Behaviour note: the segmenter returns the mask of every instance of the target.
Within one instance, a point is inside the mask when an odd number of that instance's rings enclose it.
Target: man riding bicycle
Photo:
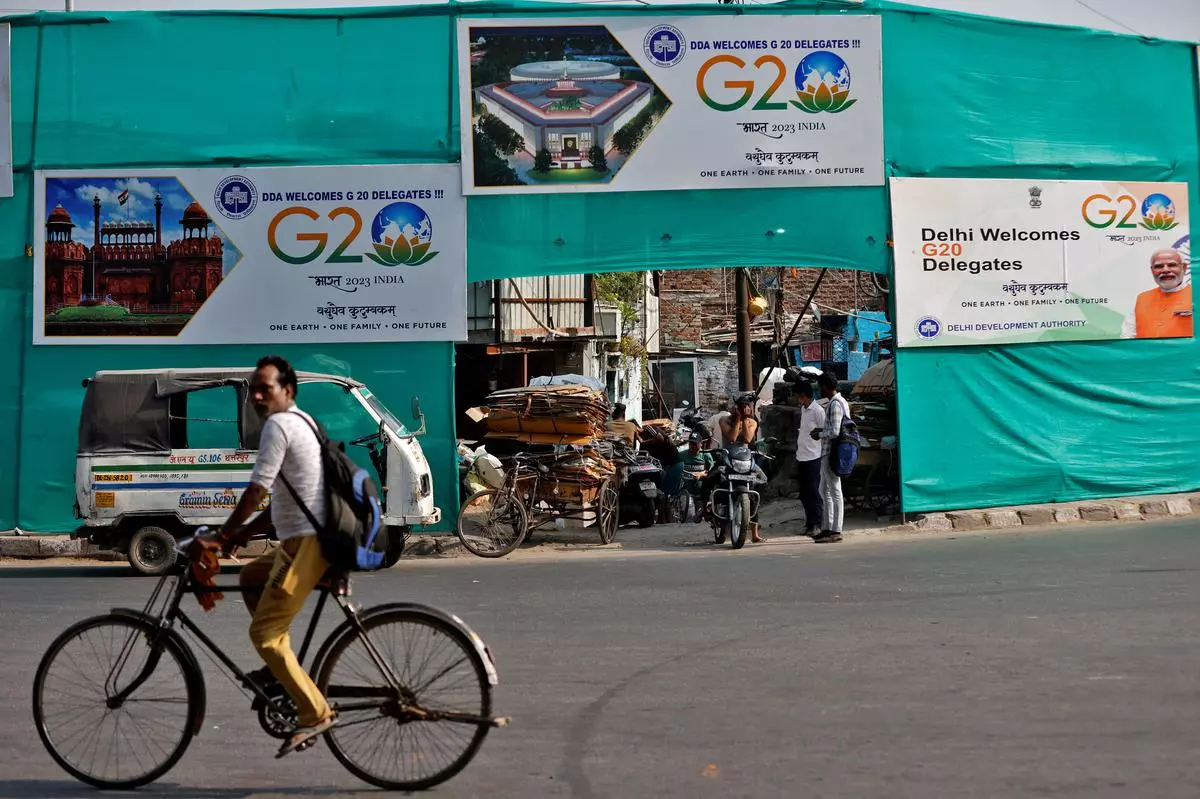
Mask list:
[[[330,565],[323,556],[313,525],[307,520],[303,505],[316,519],[325,520],[323,477],[320,446],[313,420],[296,406],[297,376],[290,364],[280,356],[269,356],[259,360],[250,387],[250,397],[258,414],[265,417],[259,450],[249,484],[215,542],[205,544],[206,548],[219,548],[228,553],[273,526],[281,545],[243,567],[239,578],[246,605],[251,614],[250,638],[267,667],[247,675],[261,685],[273,676],[288,693],[298,712],[298,725],[275,756],[282,757],[334,726],[337,717],[307,672],[299,664],[290,642],[290,624]],[[271,505],[249,524],[244,523],[269,495]],[[287,490],[270,493],[279,478]]]

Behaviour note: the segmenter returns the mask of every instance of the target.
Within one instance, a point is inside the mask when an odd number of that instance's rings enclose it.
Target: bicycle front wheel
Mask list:
[[[65,630],[50,646],[37,669],[33,691],[33,715],[38,734],[53,759],[73,777],[100,788],[129,789],[147,784],[165,774],[181,758],[192,737],[200,707],[190,689],[188,658],[171,639],[160,638],[161,632],[149,623],[123,616],[110,615],[86,619]],[[136,683],[136,688],[120,701],[115,697]]]
[[[339,723],[324,735],[334,755],[350,772],[369,783],[388,790],[424,790],[452,778],[464,768],[476,754],[491,726],[484,722],[491,712],[491,688],[483,659],[463,631],[438,616],[412,608],[396,609],[366,618],[362,625],[376,651],[401,684],[398,693],[389,683],[364,644],[362,635],[351,629],[334,643],[319,672],[316,683],[339,715]]]

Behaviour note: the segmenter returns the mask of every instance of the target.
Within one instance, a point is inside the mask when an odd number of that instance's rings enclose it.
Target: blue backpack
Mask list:
[[[829,457],[831,470],[840,477],[847,477],[852,474],[857,463],[861,442],[856,423],[851,419],[848,409],[848,403],[845,403],[846,413],[842,421],[838,437],[831,442]]]
[[[285,477],[284,483],[316,531],[324,558],[336,569],[343,571],[372,571],[381,568],[389,545],[388,530],[383,524],[378,489],[366,470],[358,466],[346,453],[342,442],[329,439],[320,426],[301,412],[301,417],[310,425],[321,446],[321,459],[325,491],[326,524],[320,525]]]

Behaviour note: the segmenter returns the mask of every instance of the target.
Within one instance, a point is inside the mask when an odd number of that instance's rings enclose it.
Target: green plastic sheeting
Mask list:
[[[1194,49],[1184,44],[1145,41],[1105,33],[985,21],[947,15],[892,13],[884,16],[886,149],[895,174],[947,177],[1188,181],[1190,208],[1198,207],[1197,98]],[[1195,340],[1048,344],[900,350],[897,364],[904,508],[910,512],[982,507],[1192,490],[1200,485],[1200,346]]]
[[[1187,45],[910,9],[891,3],[797,2],[762,7],[684,6],[613,10],[592,5],[492,4],[304,12],[179,12],[32,16],[12,18],[13,151],[17,195],[0,203],[0,437],[9,444],[0,469],[0,527],[55,532],[72,528],[72,463],[81,378],[101,368],[246,364],[271,347],[30,347],[32,263],[23,253],[30,242],[32,169],[455,162],[459,157],[453,15],[608,15],[878,13],[883,17],[885,145],[889,171],[896,175],[1189,181],[1197,203],[1197,93],[1193,51]],[[904,506],[913,511],[1200,488],[1197,348],[1191,341],[1040,345],[900,352],[898,363]],[[880,187],[474,197],[468,201],[470,279],[632,269],[774,264],[889,271],[888,193]],[[411,396],[419,396],[430,427],[423,446],[433,466],[438,504],[452,521],[458,503],[453,441],[452,344],[278,347],[304,368],[348,373],[366,382],[406,421]]]
[[[449,518],[436,529],[451,529],[458,504],[453,418],[453,344],[202,347],[142,346],[80,347],[30,346],[33,261],[23,254],[32,233],[32,169],[154,166],[266,165],[454,161],[458,134],[449,128],[450,74],[444,65],[450,43],[450,22],[445,16],[397,15],[390,19],[133,13],[108,15],[47,15],[12,20],[13,155],[17,172],[14,198],[0,200],[0,338],[0,435],[6,443],[0,474],[0,528],[59,533],[77,526],[72,514],[75,437],[82,396],[81,379],[101,369],[252,365],[265,352],[281,352],[299,368],[350,375],[368,384],[401,421],[409,422],[412,397],[419,397],[429,431],[420,440],[434,474],[435,500]],[[300,398],[339,434],[343,409],[329,403],[314,388]],[[394,45],[400,40],[430,42],[431,52]]]
[[[528,275],[774,264],[796,264],[858,269],[883,273],[888,269],[886,194],[881,188],[840,187],[818,190],[785,189],[647,192],[589,194],[471,197],[468,205],[469,243],[469,280],[480,280]],[[843,228],[832,235],[816,235],[840,209],[854,209]]]

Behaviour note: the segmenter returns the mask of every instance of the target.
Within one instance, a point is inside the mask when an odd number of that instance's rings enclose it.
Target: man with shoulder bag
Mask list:
[[[265,417],[259,449],[249,484],[220,534],[218,546],[228,553],[273,525],[281,545],[244,566],[239,577],[246,605],[251,614],[250,638],[267,667],[247,675],[262,687],[274,677],[292,699],[298,714],[298,726],[277,752],[277,758],[287,754],[336,725],[336,716],[308,673],[300,665],[290,643],[290,625],[312,591],[329,569],[314,522],[324,525],[326,516],[322,448],[315,421],[295,405],[298,383],[295,371],[284,358],[269,355],[258,362],[250,387],[250,396],[257,412]],[[270,496],[271,505],[250,524],[244,522]],[[274,490],[277,481],[284,483],[284,490]]]

